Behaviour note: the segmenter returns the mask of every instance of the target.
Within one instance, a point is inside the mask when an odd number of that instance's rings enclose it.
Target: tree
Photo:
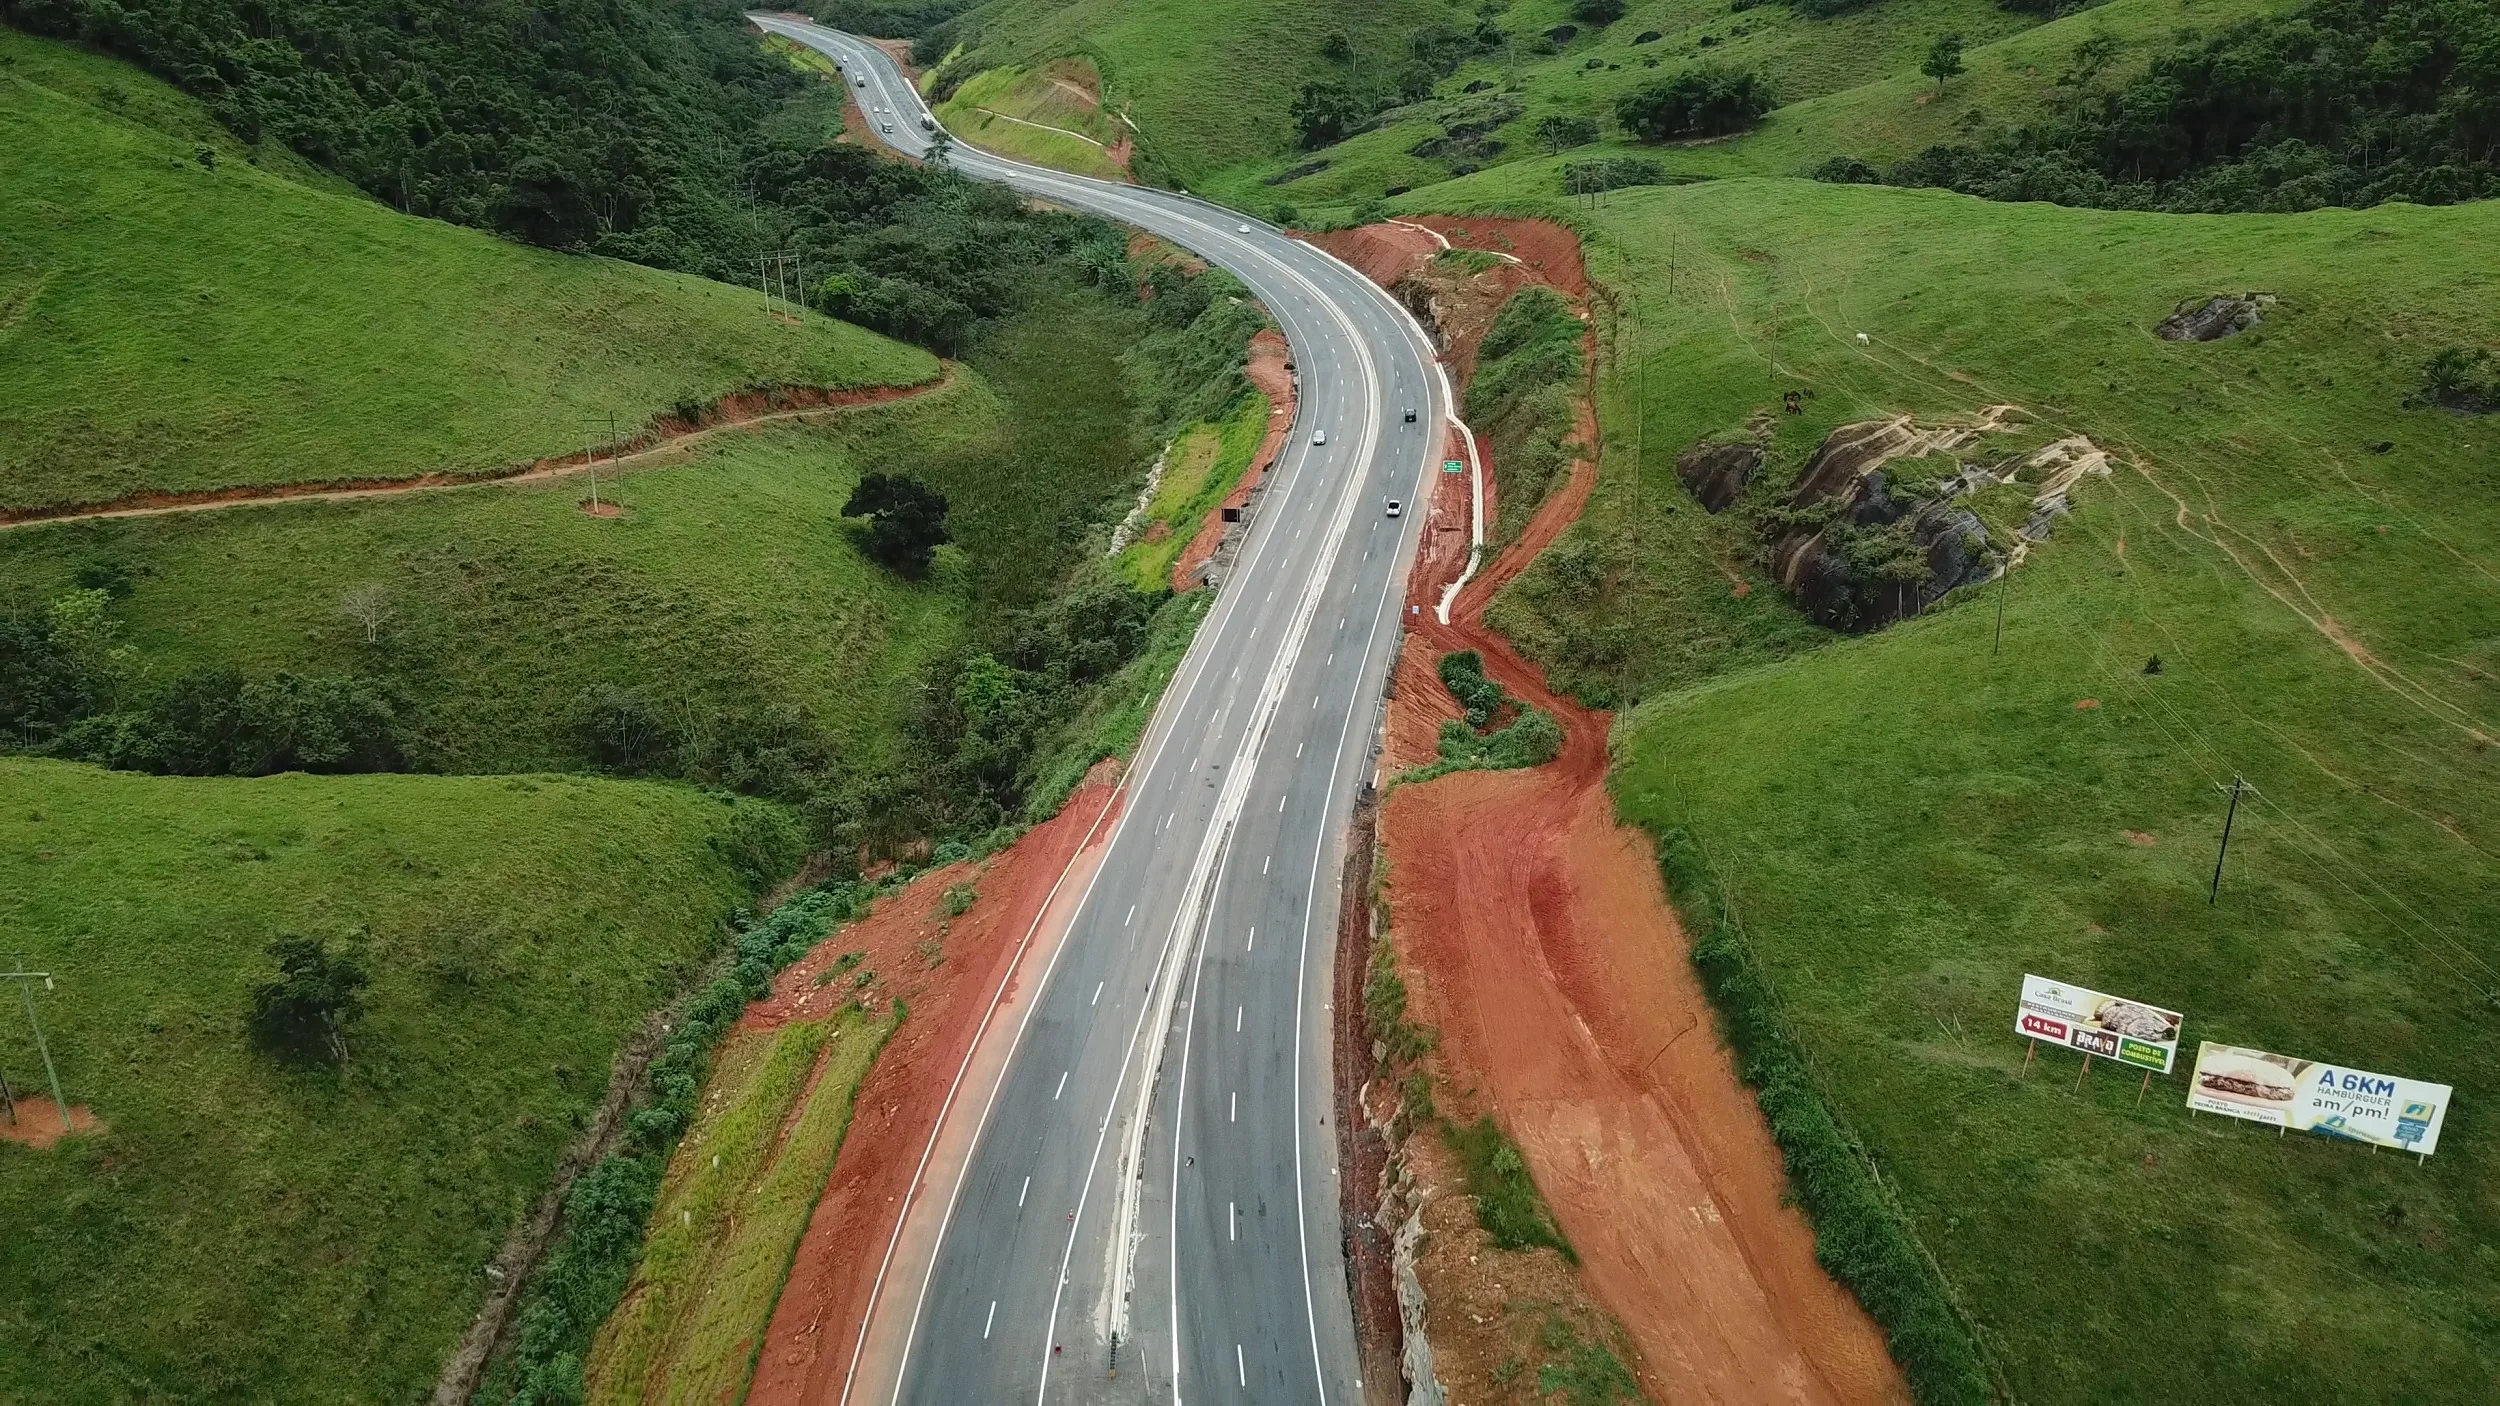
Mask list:
[[[362,627],[366,643],[377,642],[379,629],[391,612],[387,590],[380,583],[368,582],[355,587],[343,595],[338,604],[338,613]]]
[[[1756,72],[1707,62],[1621,98],[1616,107],[1617,120],[1629,132],[1646,141],[1726,135],[1748,127],[1772,106],[1772,94]]]
[[[860,480],[843,509],[844,517],[867,516],[870,520],[863,547],[869,556],[904,577],[919,578],[927,575],[936,547],[952,540],[946,524],[947,498],[907,476],[872,473]]]
[[[1937,80],[1939,96],[1943,92],[1946,81],[1964,72],[1964,37],[1958,33],[1947,33],[1934,40],[1921,65],[1921,73]]]
[[[931,136],[927,149],[927,159],[934,164],[945,164],[950,157],[953,143],[951,135],[947,130],[940,128]]]
[[[1306,149],[1317,149],[1342,140],[1352,128],[1370,116],[1373,109],[1363,96],[1346,83],[1333,80],[1312,80],[1303,85],[1290,109],[1301,145]]]
[[[283,936],[272,941],[267,949],[278,962],[278,976],[253,988],[250,1027],[254,1041],[267,1051],[292,1058],[341,1062],[346,1058],[345,1032],[364,1012],[363,992],[371,980],[360,959],[350,951],[333,952],[317,938]]]
[[[1556,114],[1541,119],[1534,129],[1535,138],[1550,152],[1558,152],[1595,141],[1599,134],[1598,123],[1593,118]]]

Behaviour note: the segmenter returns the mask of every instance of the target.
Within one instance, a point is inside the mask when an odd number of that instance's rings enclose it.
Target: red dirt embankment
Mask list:
[[[837,933],[779,976],[771,995],[747,1009],[740,1025],[765,1028],[851,998],[859,972],[874,972],[870,998],[905,1000],[909,1016],[878,1057],[857,1094],[854,1119],[800,1245],[766,1333],[747,1401],[758,1406],[829,1402],[839,1395],[903,1199],[995,994],[998,1021],[1010,1023],[1065,920],[1040,921],[1062,877],[1097,859],[1118,813],[1117,763],[1100,763],[1058,814],[988,860],[936,869],[879,902],[870,918]],[[946,888],[964,882],[977,886],[974,906],[950,921],[941,906]],[[950,1181],[934,1165],[915,1197],[943,1196]],[[843,954],[866,954],[847,971],[838,967]],[[976,1097],[977,1074],[965,1079],[964,1098]],[[1060,891],[1060,907],[1081,882]]]
[[[1208,517],[1174,563],[1170,579],[1172,590],[1182,593],[1199,585],[1198,574],[1218,550],[1224,535],[1224,509],[1242,510],[1278,455],[1293,422],[1296,405],[1293,372],[1288,369],[1289,351],[1284,338],[1272,328],[1263,329],[1251,339],[1245,372],[1253,384],[1267,396],[1271,406],[1267,430],[1237,485]]]
[[[1410,983],[1413,1016],[1440,1031],[1436,1063],[1455,1115],[1492,1111],[1517,1142],[1559,1225],[1583,1258],[1578,1280],[1630,1333],[1643,1386],[1656,1400],[1898,1402],[1908,1395],[1874,1322],[1814,1261],[1812,1228],[1788,1205],[1781,1155],[1717,1034],[1646,834],[1617,824],[1606,788],[1608,717],[1550,693],[1541,674],[1480,620],[1485,605],[1579,514],[1595,484],[1595,465],[1579,461],[1515,543],[1461,592],[1448,627],[1431,617],[1442,577],[1419,568],[1410,581],[1410,632],[1390,708],[1385,771],[1431,760],[1438,723],[1460,711],[1434,674],[1441,653],[1473,647],[1506,689],[1560,721],[1566,741],[1556,762],[1527,771],[1465,772],[1391,792],[1381,818],[1392,936]],[[1514,1395],[1491,1377],[1501,1336],[1499,1283],[1485,1295],[1479,1270],[1437,1265],[1428,1251],[1421,1269],[1433,1298],[1429,1328],[1452,1399],[1480,1402]],[[1520,274],[1547,277],[1567,295],[1587,290],[1576,250],[1554,247],[1568,232],[1544,222],[1433,220],[1453,242],[1514,253]],[[1466,479],[1443,474],[1434,493],[1434,521],[1466,521]],[[1472,362],[1472,340],[1461,333],[1449,359]]]
[[[583,453],[556,456],[467,474],[438,472],[399,478],[350,478],[184,492],[141,492],[103,503],[50,505],[0,510],[0,530],[33,523],[155,516],[300,500],[339,501],[493,483],[513,484],[554,479],[587,471],[650,466],[721,431],[879,403],[941,390],[953,383],[953,364],[942,362],[939,376],[920,383],[836,390],[799,386],[747,390],[726,395],[691,420],[671,413],[657,416],[642,430],[599,451],[596,460]]]

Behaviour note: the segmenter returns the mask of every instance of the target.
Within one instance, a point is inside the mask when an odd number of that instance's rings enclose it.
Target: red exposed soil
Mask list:
[[[1065,908],[1102,851],[1120,803],[1115,762],[1098,765],[1058,814],[986,862],[952,865],[923,875],[782,973],[769,997],[747,1009],[740,1028],[768,1028],[862,995],[873,1001],[902,999],[910,1012],[859,1088],[854,1116],[772,1316],[747,1401],[761,1405],[833,1401],[843,1388],[872,1291],[910,1190],[915,1218],[947,1187],[946,1158],[932,1156],[924,1183],[913,1182],[959,1075],[970,1098],[984,1071],[967,1072],[967,1056],[988,1017],[989,1035],[1013,1029],[1019,1006],[1064,928]],[[970,910],[949,921],[940,905],[946,888],[969,881],[979,894]],[[864,955],[846,970],[840,958],[853,951]],[[910,1261],[907,1247],[895,1256],[898,1267]]]
[[[0,1141],[13,1142],[40,1150],[54,1146],[65,1134],[58,1106],[48,1098],[21,1098],[16,1101],[16,1118],[13,1123],[0,1114]],[[96,1118],[90,1108],[84,1105],[71,1105],[69,1110],[70,1126],[66,1135],[84,1135],[110,1131],[109,1126]]]
[[[34,523],[153,516],[299,500],[339,501],[491,483],[516,483],[549,480],[599,469],[653,466],[720,432],[895,400],[941,390],[952,384],[954,371],[948,363],[938,376],[922,383],[836,390],[812,387],[778,387],[737,392],[721,398],[692,421],[670,413],[655,417],[644,430],[600,452],[595,461],[584,454],[569,454],[468,474],[438,472],[401,478],[352,478],[186,492],[142,492],[105,503],[50,505],[0,510],[0,530]]]
[[[1296,404],[1293,373],[1287,369],[1289,351],[1283,336],[1271,328],[1258,332],[1250,342],[1246,373],[1251,382],[1266,395],[1271,405],[1268,428],[1243,475],[1215,512],[1211,513],[1176,560],[1170,578],[1172,589],[1179,593],[1196,587],[1205,564],[1214,556],[1224,537],[1223,509],[1242,510],[1274,461],[1293,422]]]
[[[1812,1228],[1789,1206],[1782,1158],[1716,1031],[1646,835],[1617,823],[1606,786],[1608,717],[1551,694],[1541,674],[1481,621],[1485,606],[1578,516],[1596,482],[1595,465],[1581,460],[1504,554],[1468,584],[1443,627],[1431,608],[1466,549],[1467,477],[1440,475],[1431,503],[1434,524],[1409,585],[1409,629],[1389,712],[1383,769],[1392,772],[1433,760],[1439,723],[1460,713],[1434,671],[1442,653],[1472,647],[1512,695],[1555,716],[1566,737],[1557,761],[1534,770],[1462,773],[1393,789],[1380,815],[1391,936],[1409,977],[1412,1014],[1441,1035],[1433,1060],[1452,1114],[1493,1113],[1516,1140],[1561,1229],[1583,1256],[1576,1283],[1625,1326],[1645,1389],[1656,1399],[1906,1402],[1908,1394],[1872,1320],[1815,1262]],[[1453,1233],[1427,1248],[1419,1270],[1431,1299],[1428,1332],[1455,1400],[1526,1399],[1529,1378],[1502,1389],[1490,1370],[1512,1356],[1524,1329],[1510,1306],[1554,1301],[1559,1259],[1494,1253],[1458,1231],[1457,1196],[1427,1200],[1426,1223]],[[1522,281],[1544,281],[1576,299],[1589,287],[1571,234],[1550,222],[1429,219],[1453,244],[1510,253],[1521,262],[1475,276],[1494,306]],[[1344,244],[1393,280],[1413,270],[1385,256],[1413,242],[1393,234]],[[1490,313],[1451,328],[1449,361],[1468,365]],[[1409,1144],[1425,1181],[1450,1179],[1429,1148]],[[1584,396],[1580,440],[1598,442]]]

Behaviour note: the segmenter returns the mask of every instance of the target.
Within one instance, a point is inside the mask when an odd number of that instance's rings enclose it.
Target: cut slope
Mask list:
[[[605,1090],[616,1050],[720,942],[722,920],[754,890],[733,857],[784,865],[788,828],[770,809],[675,788],[563,778],[278,777],[249,781],[144,778],[61,763],[0,759],[0,917],[33,966],[56,973],[41,1001],[45,1032],[72,1101],[91,1104],[111,1129],[39,1152],[0,1143],[0,1395],[65,1402],[212,1397],[402,1401],[422,1395],[488,1286],[481,1271]],[[268,941],[288,933],[362,946],[373,981],[343,1069],[293,1069],[252,1051],[244,1035],[252,985],[274,973]],[[36,1065],[21,1023],[0,1037],[0,1063],[20,1088]]]
[[[0,29],[0,53],[35,60],[0,69],[0,384],[0,507],[113,500],[139,492],[492,469],[570,450],[641,427],[655,415],[747,388],[789,384],[838,387],[923,381],[938,369],[928,354],[812,315],[802,324],[769,318],[752,292],[616,262],[537,251],[278,177],[232,157],[233,144],[168,135],[188,100],[131,69]],[[146,123],[39,81],[57,72],[93,77],[100,66],[120,68],[110,85]]]
[[[2491,1264],[2458,1248],[2493,1238],[2489,1139],[2453,1137],[2427,1165],[2186,1116],[2183,1079],[2118,1080],[2047,1054],[2026,1080],[2010,1002],[2027,970],[2187,1011],[2190,1034],[2456,1085],[2458,1117],[2500,1095],[2500,1054],[2485,1033],[2500,962],[2500,803],[2490,739],[2500,731],[2500,539],[2487,424],[2405,404],[2432,349],[2498,343],[2494,205],[2212,218],[2111,214],[1791,181],[1738,180],[1619,194],[1589,213],[1595,278],[1641,301],[1602,394],[1608,458],[1643,472],[1602,482],[1585,521],[1496,603],[1494,619],[1582,695],[1649,696],[1617,729],[1615,793],[1626,815],[1660,832],[1695,937],[1777,1002],[1737,1012],[1794,1040],[1821,1095],[1855,1137],[2016,1398],[2052,1402],[2167,1395],[2266,1401],[2473,1397],[2493,1373]],[[1755,525],[1832,427],[1895,413],[1971,415],[1994,403],[2019,406],[2043,432],[2088,434],[2118,460],[2009,582],[2002,654],[1994,653],[1994,597],[1961,598],[1869,638],[1826,643],[1760,573]],[[1701,438],[1761,444],[1767,457],[1750,495],[1714,518],[1675,481],[1675,456]],[[2165,343],[2151,329],[2181,299],[2256,288],[2278,296],[2258,328],[2214,344]],[[2218,904],[2206,903],[2228,781],[2248,777]],[[2069,1275],[2041,1272],[2044,1244],[2117,1289],[2078,1300]],[[1459,185],[1516,209],[1516,167]]]

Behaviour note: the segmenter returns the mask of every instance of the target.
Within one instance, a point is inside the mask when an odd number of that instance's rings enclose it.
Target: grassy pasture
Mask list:
[[[924,381],[938,369],[929,354],[823,318],[794,324],[765,317],[754,295],[708,280],[518,246],[476,231],[403,216],[378,203],[251,165],[194,105],[137,70],[0,28],[0,123],[0,385],[0,507],[106,501],[143,491],[189,491],[316,480],[475,472],[581,448],[612,414],[627,433],[682,402],[704,403],[743,387],[783,384],[847,386]]]
[[[1097,295],[1045,289],[1033,316],[996,327],[946,390],[803,424],[758,427],[701,440],[685,461],[603,478],[599,494],[625,516],[597,519],[581,510],[583,479],[422,492],[398,497],[29,526],[0,533],[0,602],[39,604],[70,588],[81,569],[106,562],[130,571],[136,587],[116,608],[151,675],[212,666],[368,675],[395,684],[418,706],[421,762],[452,771],[532,770],[578,765],[577,709],[597,684],[636,688],[669,713],[695,719],[795,706],[859,766],[890,759],[929,664],[963,639],[970,610],[1027,604],[1052,587],[1142,469],[1116,359],[1136,317]],[[902,582],[862,556],[840,511],[862,473],[908,471],[949,495],[954,539],[928,583]],[[389,609],[375,642],[339,610],[343,596],[379,585]]]
[[[604,1091],[615,1050],[718,946],[726,917],[755,890],[734,853],[774,868],[791,858],[754,841],[789,829],[771,808],[671,787],[559,777],[302,777],[212,781],[139,777],[65,763],[0,758],[0,914],[11,948],[58,979],[43,1001],[44,1028],[72,1102],[91,1104],[110,1129],[42,1152],[0,1143],[0,1398],[65,1402],[196,1399],[404,1401],[423,1395],[487,1288],[480,1268],[549,1180],[558,1154]],[[244,1033],[251,986],[275,971],[265,944],[286,932],[360,944],[374,981],[343,1068],[299,1070],[252,1051]],[[40,1069],[20,1019],[0,1032],[0,1063],[22,1090]]]
[[[1141,145],[1170,177],[1194,189],[1224,167],[1279,158],[1293,147],[1291,101],[1303,82],[1327,73],[1387,63],[1400,56],[1406,30],[1453,13],[1434,0],[1385,0],[1358,13],[1320,0],[994,0],[968,17],[964,28],[983,67],[1035,64],[1061,57],[1083,57],[1097,66],[1109,107],[1126,110],[1141,128]],[[1319,52],[1327,36],[1344,32],[1356,57],[1344,64],[1331,63]]]
[[[1570,687],[1641,703],[1617,724],[1615,791],[1625,816],[1690,845],[1698,867],[1678,896],[1722,904],[1823,1096],[1857,1138],[2014,1396],[2040,1402],[2166,1396],[2253,1402],[2476,1398],[2500,1362],[2500,1203],[2493,1202],[2500,897],[2500,517],[2492,512],[2500,426],[2405,405],[2431,349],[2500,342],[2491,205],[2220,217],[2147,216],[1994,204],[1942,194],[1750,179],[1616,194],[1587,212],[1592,274],[1618,294],[1602,400],[1606,463],[1587,518],[1496,604],[1495,619]],[[2002,653],[1993,653],[1995,593],[1975,593],[1873,637],[1840,639],[1803,623],[1764,576],[1745,514],[1776,497],[1833,425],[1900,412],[1951,418],[2003,401],[2026,407],[2039,434],[2086,434],[2116,457],[2008,587]],[[2189,1033],[2455,1085],[2444,1149],[2428,1163],[2186,1115],[2182,1073],[2138,1103],[2135,1081],[2048,1056],[2026,1081],[2009,1003],[2030,970],[2186,1010]],[[1767,411],[1766,464],[1744,508],[1711,518],[1681,490],[1672,460],[1695,439],[1741,437]],[[2258,330],[2215,344],[2163,343],[2150,330],[2178,299],[2259,288],[2281,299]],[[1537,208],[1525,165],[1443,188],[1434,204]],[[2219,905],[2205,904],[2226,783],[2237,772],[2260,788],[2240,812]]]
[[[2020,124],[2061,100],[2057,79],[2071,68],[2076,46],[2098,35],[2116,43],[2104,72],[2131,72],[2182,28],[2210,32],[2241,18],[2285,9],[2290,0],[2115,0],[2044,23],[1981,0],[1900,0],[1817,20],[1772,3],[1737,11],[1692,0],[1638,6],[1612,26],[1583,32],[1549,56],[1515,44],[1510,54],[1475,57],[1440,85],[1437,99],[1385,115],[1380,125],[1323,151],[1228,169],[1211,189],[1255,209],[1289,202],[1306,218],[1349,215],[1366,201],[1450,178],[1451,162],[1414,156],[1411,147],[1442,132],[1436,116],[1474,83],[1516,100],[1520,113],[1492,133],[1504,148],[1475,164],[1535,163],[1552,193],[1560,193],[1560,163],[1631,154],[1658,161],[1669,174],[1685,178],[1800,174],[1836,154],[1883,162],[1965,137],[1965,123]],[[1751,68],[1765,76],[1780,105],[1752,132],[1733,138],[1649,146],[1627,139],[1612,120],[1616,99],[1703,61]],[[1916,70],[1930,42],[1946,32],[1964,35],[1968,71],[1939,92]],[[1551,116],[1594,118],[1600,141],[1555,156],[1538,141],[1536,124]],[[1533,0],[1504,12],[1503,26],[1526,38],[1572,21],[1562,0]],[[1322,158],[1326,168],[1271,185],[1288,167]],[[1633,41],[1653,30],[1663,37],[1644,45]]]

